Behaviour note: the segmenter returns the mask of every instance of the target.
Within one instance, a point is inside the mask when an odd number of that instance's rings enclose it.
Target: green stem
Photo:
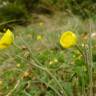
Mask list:
[[[83,59],[84,59],[85,66],[88,67],[87,64],[87,56],[86,58],[87,54],[86,56],[86,50],[82,50],[78,45],[74,46],[78,49],[81,54]],[[82,95],[86,96],[85,88],[85,84],[83,87],[82,85]],[[82,82],[85,83],[84,81],[84,77],[82,77]],[[85,47],[84,45],[85,49],[87,48]],[[82,72],[82,74],[83,74],[83,73]]]
[[[92,47],[91,34],[91,27],[93,26],[90,25],[90,30],[89,35],[88,46],[89,44],[88,49],[88,54],[89,52],[88,57],[88,63],[87,61],[88,65],[88,69],[89,79],[89,87],[88,85],[89,89],[89,96],[93,96],[93,86],[92,73],[93,65],[92,52]],[[90,23],[91,25],[91,22],[89,22]]]

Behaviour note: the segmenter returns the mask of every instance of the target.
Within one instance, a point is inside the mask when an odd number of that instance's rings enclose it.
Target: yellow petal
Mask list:
[[[66,31],[68,32],[64,32],[61,36],[60,39],[60,43],[62,47],[67,48],[69,48],[75,45],[76,45],[77,41],[77,37],[76,36],[73,32],[69,31]]]
[[[3,49],[8,47],[12,44],[14,40],[14,36],[12,32],[8,29],[7,29],[5,33],[1,39],[0,42],[0,49]]]

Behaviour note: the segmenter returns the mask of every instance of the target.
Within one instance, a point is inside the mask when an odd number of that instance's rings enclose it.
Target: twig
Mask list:
[[[13,89],[9,91],[7,95],[5,96],[11,96],[14,91],[16,90],[20,83],[20,80],[18,80]]]
[[[13,23],[19,21],[25,21],[22,19],[17,19],[19,20],[15,19],[13,20],[12,20],[0,23],[0,26],[10,23]]]
[[[28,93],[24,90],[24,92],[26,95],[27,96],[32,96],[32,95]]]

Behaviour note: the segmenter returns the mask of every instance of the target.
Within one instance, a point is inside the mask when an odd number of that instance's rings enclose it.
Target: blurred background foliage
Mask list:
[[[2,22],[11,20],[24,19],[22,20],[27,21],[31,14],[35,12],[36,13],[47,13],[45,14],[53,13],[57,11],[61,11],[70,12],[73,14],[80,16],[84,18],[91,16],[94,16],[96,13],[95,8],[96,10],[96,1],[94,0],[0,0],[0,22]]]
[[[55,14],[53,13],[59,12],[64,13],[66,16],[66,14],[70,16],[71,15],[69,14],[78,16],[82,19],[85,19],[91,17],[91,18],[96,20],[95,17],[96,19],[96,10],[95,12],[96,6],[96,1],[94,0],[86,0],[88,1],[84,0],[0,0],[0,31],[2,32],[4,28],[11,28],[12,30],[13,24],[22,25],[26,26],[26,25],[30,24],[30,23],[34,17],[34,14],[38,16],[40,15],[38,14],[42,14],[46,15],[44,14],[51,16]],[[36,17],[35,19],[37,19]]]

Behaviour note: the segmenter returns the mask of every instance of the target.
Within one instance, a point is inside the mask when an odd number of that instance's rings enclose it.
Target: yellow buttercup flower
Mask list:
[[[65,32],[61,35],[60,39],[60,43],[62,47],[67,48],[69,48],[75,45],[76,45],[77,41],[77,37],[73,32],[69,31],[66,32]]]
[[[51,66],[54,62],[55,61],[50,61],[49,63]]]
[[[45,24],[42,22],[39,23],[40,27],[41,27]]]
[[[4,49],[8,47],[12,44],[14,40],[14,36],[12,32],[8,29],[7,29],[5,33],[1,39],[0,42],[0,49]]]
[[[19,67],[22,65],[18,63],[18,64],[15,66],[19,68]]]
[[[38,35],[37,38],[37,40],[42,40],[43,37],[40,35]]]
[[[54,61],[56,64],[58,61],[58,59],[55,58]]]

